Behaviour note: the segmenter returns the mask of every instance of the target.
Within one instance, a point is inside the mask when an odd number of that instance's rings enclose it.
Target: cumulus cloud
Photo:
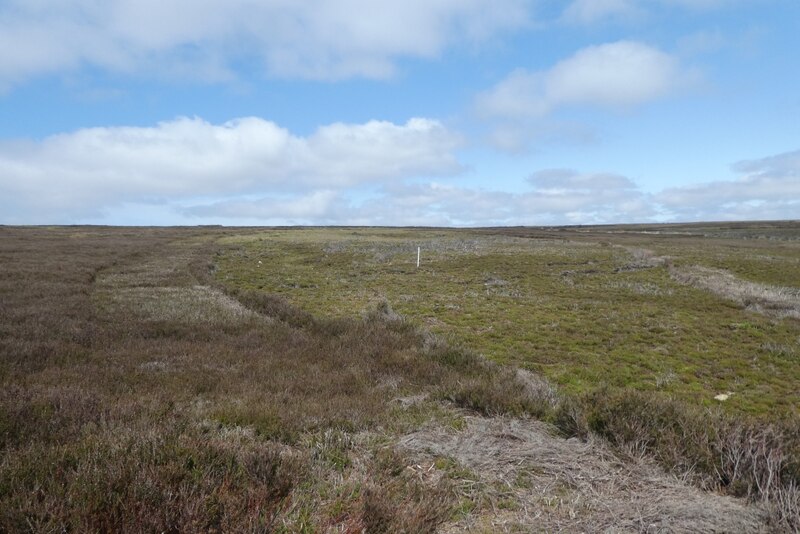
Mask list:
[[[678,218],[695,220],[704,219],[769,219],[797,218],[800,213],[800,150],[760,159],[743,161],[733,165],[734,171],[743,175],[735,180],[717,181],[686,187],[666,189],[655,196],[655,201],[661,204]]]
[[[306,194],[287,195],[264,197],[253,200],[247,199],[229,200],[203,205],[195,205],[181,210],[182,213],[191,217],[220,219],[243,219],[312,224],[323,224],[340,220],[346,213],[347,200],[338,192],[331,190],[316,190]]]
[[[393,182],[382,186],[378,195],[360,202],[348,199],[346,194],[300,195],[286,199],[271,198],[221,203],[193,207],[186,210],[189,215],[234,219],[250,219],[257,217],[273,222],[279,214],[287,213],[284,219],[292,223],[389,225],[476,226],[536,224],[600,223],[647,219],[654,215],[653,207],[647,203],[646,198],[628,178],[612,174],[583,174],[573,170],[555,169],[537,172],[528,179],[532,189],[522,193],[468,187],[438,182],[417,183]]]
[[[394,74],[394,60],[401,57],[435,57],[447,47],[466,41],[479,41],[529,24],[529,0],[409,0],[402,2],[376,2],[368,0],[318,0],[307,2],[232,0],[63,0],[55,3],[26,0],[7,0],[0,5],[0,84],[14,84],[36,75],[64,72],[85,65],[129,73],[155,69],[214,80],[234,77],[231,65],[239,60],[261,62],[270,75],[319,79],[337,79],[357,76],[380,78]]]
[[[466,186],[451,178],[463,170],[456,157],[462,139],[436,120],[416,118],[401,124],[378,121],[324,126],[307,136],[298,136],[272,122],[253,116],[215,125],[198,118],[180,118],[150,127],[91,128],[35,140],[0,143],[0,223],[42,223],[101,222],[114,212],[172,214],[170,222],[199,223],[209,222],[262,224],[514,225],[577,224],[681,220],[797,218],[800,208],[800,150],[737,163],[732,167],[740,176],[733,180],[720,180],[692,186],[668,188],[654,194],[644,193],[635,182],[622,174],[558,169],[537,170],[526,178],[528,189],[520,192]]]
[[[410,197],[416,199],[414,203],[403,202],[403,208],[414,213],[416,218],[433,220],[444,217],[453,224],[474,226],[499,225],[587,224],[617,222],[627,220],[644,220],[656,215],[653,208],[631,180],[622,176],[610,174],[583,174],[571,169],[553,169],[536,172],[528,178],[531,190],[520,193],[474,189],[442,184],[417,185],[412,188],[394,189],[384,202],[390,204]]]
[[[527,177],[532,190],[518,193],[465,188],[456,186],[434,184],[395,188],[379,201],[380,206],[387,206],[381,224],[403,224],[403,214],[413,217],[417,224],[499,225],[592,224],[630,222],[667,221],[796,219],[800,213],[800,150],[765,158],[737,163],[733,168],[745,175],[736,180],[722,180],[695,186],[669,188],[655,194],[644,193],[629,177],[611,173],[583,173],[570,169],[549,169],[538,171]],[[377,211],[369,214],[373,218],[382,216]]]
[[[402,181],[383,185],[376,193],[368,195],[366,199],[356,200],[350,191],[319,191],[304,193],[198,204],[181,209],[182,213],[191,218],[216,221],[226,220],[236,224],[237,220],[259,221],[263,224],[318,224],[355,225],[418,225],[437,226],[466,225],[508,220],[515,216],[514,195],[504,192],[466,188],[437,182],[419,183]]]
[[[589,125],[572,121],[554,120],[528,120],[509,117],[495,121],[491,121],[491,128],[486,139],[489,145],[503,152],[511,154],[523,154],[529,151],[531,146],[558,145],[594,145],[598,143],[598,136],[596,131]]]
[[[349,216],[362,221],[376,221],[370,224],[391,225],[419,225],[436,226],[489,224],[493,221],[507,220],[514,215],[513,195],[507,192],[461,187],[455,184],[431,183],[397,184],[385,187],[379,196],[350,207]]]
[[[523,69],[516,70],[488,91],[478,96],[476,105],[479,113],[487,117],[514,118],[540,118],[558,107],[573,105],[584,105],[620,109],[629,108],[657,99],[675,91],[690,82],[693,75],[681,66],[675,57],[642,43],[631,41],[621,41],[585,48],[547,70],[534,72]]]
[[[574,222],[585,222],[600,223],[627,220],[642,220],[655,215],[654,207],[648,202],[646,197],[629,178],[617,174],[605,173],[580,173],[571,169],[551,169],[536,172],[528,178],[528,182],[534,187],[534,191],[523,196],[523,205],[537,215],[544,215],[549,220],[567,219]]]
[[[374,120],[363,124],[334,124],[322,127],[307,137],[296,136],[272,122],[250,116],[215,126],[198,118],[181,118],[151,127],[91,128],[49,137],[39,141],[0,143],[0,204],[7,219],[33,214],[52,220],[79,217],[126,202],[155,202],[216,195],[257,194],[261,191],[284,192],[335,190],[367,184],[377,184],[418,176],[437,176],[454,174],[461,169],[454,154],[460,143],[460,137],[435,120],[415,118],[401,125]],[[318,192],[317,203],[328,197]]]
[[[791,180],[794,185],[793,192],[798,195],[800,191],[800,150],[796,150],[760,159],[741,161],[733,165],[733,169],[737,172],[747,174],[749,179],[769,180],[773,179],[782,180]]]
[[[484,226],[508,225],[601,224],[606,223],[666,221],[796,219],[800,211],[800,150],[763,159],[741,162],[733,167],[745,175],[737,180],[721,180],[700,185],[666,189],[656,194],[645,193],[628,177],[611,173],[584,173],[569,169],[546,169],[531,174],[527,180],[532,189],[520,193],[464,187],[440,183],[412,184],[398,183],[385,187],[382,195],[362,204],[349,205],[347,210],[337,213],[331,211],[329,219],[348,224],[395,224]]]

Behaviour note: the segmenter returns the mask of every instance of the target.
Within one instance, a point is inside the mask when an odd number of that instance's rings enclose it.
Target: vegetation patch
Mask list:
[[[796,243],[783,226],[775,230],[780,239],[764,239],[715,227],[679,237],[614,229],[205,229],[1,228],[0,239],[0,531],[108,531],[429,532],[466,527],[571,530],[675,528],[679,521],[711,530],[799,529],[800,435],[796,399],[800,334],[797,318],[755,314],[740,302],[674,280],[669,271],[692,265],[728,270],[742,280],[795,288],[782,269],[796,258]],[[761,257],[774,258],[768,280],[754,280],[741,273]],[[741,272],[726,265],[744,252]],[[422,248],[422,266],[416,267],[416,247]]]
[[[723,270],[697,266],[691,268],[673,269],[671,273],[674,279],[680,282],[707,290],[738,303],[746,309],[779,317],[790,317],[800,319],[800,288],[772,286],[739,280],[730,273]]]
[[[793,399],[800,370],[797,360],[779,356],[800,349],[800,327],[795,317],[764,316],[751,311],[756,306],[768,307],[763,300],[736,300],[675,280],[675,273],[724,259],[727,266],[741,259],[743,265],[764,257],[779,258],[793,281],[776,292],[788,298],[800,289],[792,258],[800,258],[800,241],[781,226],[774,229],[779,239],[743,239],[732,229],[700,227],[662,234],[615,230],[530,230],[500,229],[495,231],[356,229],[275,230],[226,240],[230,247],[217,257],[216,279],[232,291],[268,293],[310,313],[346,317],[360,314],[385,301],[409,322],[501,364],[510,364],[543,375],[567,392],[578,395],[601,387],[632,388],[642,391],[660,391],[699,406],[717,406],[716,395],[733,392],[724,409],[755,414],[797,414],[797,406]],[[733,287],[754,287],[758,284],[740,279]],[[791,316],[791,309],[775,305],[770,309]],[[416,268],[416,247],[421,247],[421,266]],[[767,344],[784,347],[781,351],[767,350]]]

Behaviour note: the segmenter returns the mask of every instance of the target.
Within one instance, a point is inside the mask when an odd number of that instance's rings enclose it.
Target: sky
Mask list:
[[[800,1],[789,0],[251,0],[0,0],[0,224],[225,225],[382,225],[475,226],[800,219]]]

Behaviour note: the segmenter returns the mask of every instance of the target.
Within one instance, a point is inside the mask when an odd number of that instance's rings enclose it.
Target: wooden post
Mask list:
[[[418,269],[420,265],[420,255],[421,247],[418,247],[417,262],[416,266],[417,266]]]

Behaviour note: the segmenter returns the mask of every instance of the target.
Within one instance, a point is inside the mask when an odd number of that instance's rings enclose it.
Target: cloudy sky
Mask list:
[[[517,225],[800,218],[800,2],[793,0],[131,0],[0,0],[0,224],[204,224]]]

